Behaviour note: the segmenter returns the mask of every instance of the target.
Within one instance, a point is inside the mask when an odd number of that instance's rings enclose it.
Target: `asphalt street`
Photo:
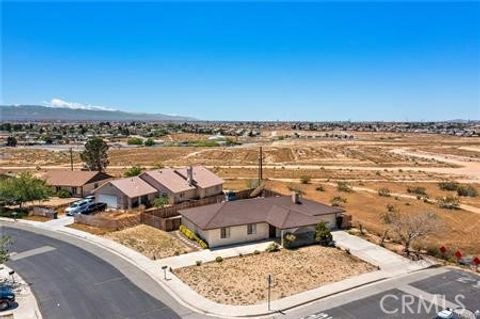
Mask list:
[[[430,319],[435,318],[437,313],[445,308],[443,301],[444,299],[454,303],[461,308],[465,308],[472,311],[480,309],[480,276],[472,273],[460,270],[450,270],[448,272],[410,283],[407,285],[421,290],[417,291],[424,298],[401,291],[402,283],[395,285],[401,288],[397,288],[390,289],[368,297],[345,303],[340,306],[316,312],[311,311],[311,314],[300,317],[304,319],[382,319],[393,318]],[[429,303],[427,296],[436,295],[438,303]]]
[[[3,227],[2,231],[12,237],[13,243],[11,251],[16,253],[7,264],[14,269],[30,284],[39,304],[42,313],[45,319],[87,318],[91,319],[122,318],[181,318],[173,310],[135,285],[118,270],[106,261],[74,245],[32,232],[11,228]]]

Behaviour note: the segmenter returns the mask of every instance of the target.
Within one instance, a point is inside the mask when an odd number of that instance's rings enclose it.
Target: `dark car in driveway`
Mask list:
[[[96,203],[90,203],[81,213],[86,215],[93,214],[98,212],[103,211],[106,209],[107,205],[106,203],[98,202]]]
[[[11,286],[4,284],[0,286],[0,311],[3,311],[8,309],[14,305],[15,301],[15,294],[13,291]]]

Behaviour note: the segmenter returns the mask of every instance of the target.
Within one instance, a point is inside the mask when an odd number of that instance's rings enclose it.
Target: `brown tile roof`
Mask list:
[[[282,196],[278,197],[258,198],[226,202],[187,209],[179,211],[181,215],[188,219],[202,229],[205,230],[242,225],[253,223],[265,222],[280,229],[292,228],[313,225],[321,221],[320,216],[344,212],[339,208],[333,207],[313,201],[302,199],[297,203],[293,203],[290,196]]]
[[[160,184],[167,188],[174,193],[177,193],[195,189],[195,187],[188,184],[186,179],[176,173],[174,169],[167,168],[165,169],[153,170],[144,172],[142,175],[147,175],[154,179]]]
[[[206,188],[214,186],[223,184],[225,182],[221,178],[203,166],[193,166],[193,183],[201,188]],[[186,181],[187,177],[187,168],[180,168],[175,171],[180,174]]]
[[[158,191],[149,184],[137,176],[131,177],[113,180],[105,184],[110,184],[115,187],[127,196],[131,198],[157,193]],[[99,190],[103,185],[98,188]]]
[[[195,185],[201,188],[206,188],[223,184],[224,181],[211,171],[202,166],[193,166],[193,182],[191,186],[187,181],[187,167],[176,169],[169,168],[147,171],[142,174],[149,176],[174,193],[177,193],[195,189]]]
[[[95,182],[102,181],[113,177],[103,172],[91,171],[82,171],[60,170],[50,170],[52,171],[47,171],[44,177],[48,185],[57,186],[63,186],[78,187],[87,184]]]

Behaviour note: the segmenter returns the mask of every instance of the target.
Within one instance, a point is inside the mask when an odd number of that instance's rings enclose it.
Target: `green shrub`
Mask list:
[[[309,184],[311,181],[311,177],[307,175],[304,175],[300,177],[300,182],[303,184]]]
[[[378,195],[381,196],[386,197],[390,197],[390,190],[387,188],[383,187],[378,190]]]
[[[274,242],[270,244],[269,245],[265,250],[267,252],[275,252],[279,251],[280,247],[277,243]]]
[[[293,233],[289,232],[287,232],[284,236],[284,246],[285,248],[289,248],[293,247],[294,243],[296,239],[296,237]]]
[[[426,192],[426,191],[425,187],[409,187],[411,186],[407,187],[407,192],[413,194],[425,196],[428,196]]]
[[[320,185],[316,187],[316,191],[324,192],[325,190],[323,186],[321,185]]]
[[[457,191],[459,184],[455,182],[451,182],[445,181],[447,182],[440,182],[438,185],[441,190],[448,191]]]
[[[57,197],[62,198],[67,198],[71,197],[71,193],[66,190],[62,189],[63,190],[60,190],[56,193]]]
[[[204,249],[208,248],[208,244],[200,238],[192,231],[183,225],[180,225],[179,230],[189,239],[197,242],[202,249]]]
[[[223,258],[221,256],[217,256],[215,259],[215,261],[219,263],[223,261]]]
[[[155,145],[155,141],[151,138],[149,138],[145,140],[144,143],[145,146],[150,147]]]
[[[194,263],[196,263],[196,266],[201,266],[202,265],[202,261],[200,260],[198,260]]]
[[[153,200],[153,204],[155,207],[162,208],[168,204],[169,203],[169,199],[168,196],[164,195],[159,197],[158,197]]]
[[[127,144],[130,145],[141,145],[143,144],[143,140],[140,138],[136,137],[132,137],[127,140]]]
[[[142,167],[138,166],[133,166],[129,168],[124,172],[124,177],[132,177],[140,175],[142,173],[144,169]]]
[[[256,250],[254,250],[253,254],[256,255],[260,254],[260,251]]]
[[[333,237],[330,230],[327,225],[323,222],[321,222],[315,226],[315,241],[324,245],[328,245],[332,242],[333,238]]]
[[[334,196],[330,201],[331,205],[335,207],[343,206],[343,204],[347,202],[347,199],[340,196]]]
[[[460,185],[459,187],[458,185],[457,192],[458,196],[472,197],[476,197],[478,194],[477,190],[472,186],[470,185]]]
[[[337,190],[341,192],[353,192],[353,190],[351,186],[348,183],[344,182],[337,182]]]
[[[450,196],[446,196],[446,197],[439,198],[437,201],[440,208],[451,209],[458,209],[460,205],[458,198]]]

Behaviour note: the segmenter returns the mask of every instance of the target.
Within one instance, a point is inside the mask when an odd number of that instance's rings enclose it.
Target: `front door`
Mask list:
[[[269,226],[269,238],[276,238],[276,228],[274,226],[270,225]]]

